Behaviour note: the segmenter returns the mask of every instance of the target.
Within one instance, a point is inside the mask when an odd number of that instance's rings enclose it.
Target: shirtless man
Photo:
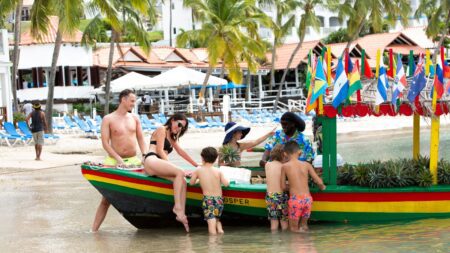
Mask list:
[[[105,166],[117,167],[136,166],[140,166],[142,163],[142,159],[137,158],[136,139],[142,154],[147,153],[147,146],[145,142],[140,121],[137,116],[130,113],[134,107],[136,100],[135,94],[130,89],[124,89],[119,96],[119,106],[117,110],[105,116],[102,123],[101,132],[102,145],[108,155],[104,162]],[[110,204],[103,196],[102,199],[98,207],[94,222],[92,226],[92,231],[96,232],[104,220]]]

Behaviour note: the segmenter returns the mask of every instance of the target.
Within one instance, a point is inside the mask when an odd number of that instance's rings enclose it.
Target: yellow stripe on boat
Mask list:
[[[346,212],[359,212],[382,213],[450,213],[450,201],[446,200],[440,201],[419,201],[421,202],[413,201],[387,202],[335,202],[321,201],[313,202],[313,206],[312,211]]]

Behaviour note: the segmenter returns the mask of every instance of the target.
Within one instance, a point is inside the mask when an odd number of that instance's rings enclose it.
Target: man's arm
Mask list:
[[[241,151],[248,150],[246,149],[252,148],[263,142],[268,138],[274,134],[276,129],[276,127],[269,132],[255,140],[250,141],[246,142],[239,142]]]
[[[41,112],[41,120],[43,121],[44,131],[45,132],[47,133],[48,131],[48,127],[46,119],[44,112]]]
[[[270,152],[271,151],[268,150],[264,151],[263,155],[259,163],[260,167],[264,168],[266,163],[267,163],[268,157],[269,159]]]
[[[136,123],[136,135],[139,147],[141,151],[141,154],[144,155],[147,153],[148,147],[144,139],[144,135],[142,129],[141,123],[138,117],[136,116],[134,116]]]
[[[110,143],[110,120],[108,116],[105,116],[102,122],[101,129],[101,135],[102,145],[103,147],[110,157],[114,158],[117,162],[117,166],[123,166],[124,164],[122,157],[121,157],[115,152]]]

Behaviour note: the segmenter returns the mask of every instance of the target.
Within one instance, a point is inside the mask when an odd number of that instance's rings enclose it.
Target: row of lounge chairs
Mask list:
[[[18,123],[18,129],[16,129],[12,122],[4,122],[3,125],[4,132],[0,132],[0,144],[6,143],[6,145],[11,147],[20,144],[27,145],[31,143],[32,139],[32,134],[26,122],[22,121]],[[48,134],[44,134],[44,138],[52,143],[56,143],[60,137],[56,135]]]

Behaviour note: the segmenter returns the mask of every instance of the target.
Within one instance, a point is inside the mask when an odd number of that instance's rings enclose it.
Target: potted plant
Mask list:
[[[240,161],[240,157],[239,150],[238,150],[234,148],[230,145],[223,145],[219,150],[219,152],[220,160],[229,165],[231,165],[239,161]]]
[[[17,126],[17,122],[24,121],[26,120],[26,117],[24,113],[20,112],[15,112],[13,115],[13,122],[16,128]]]

